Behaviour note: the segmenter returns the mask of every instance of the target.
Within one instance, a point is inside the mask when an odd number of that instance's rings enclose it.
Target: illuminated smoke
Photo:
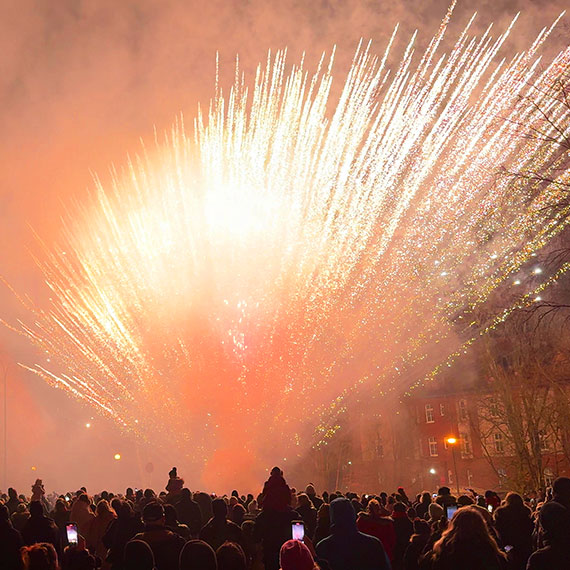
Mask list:
[[[107,185],[97,183],[89,199],[66,219],[65,236],[58,251],[43,250],[37,257],[52,295],[48,310],[32,307],[34,318],[21,329],[53,362],[26,366],[145,439],[175,444],[214,481],[229,462],[296,458],[309,446],[327,439],[337,428],[334,417],[360,385],[380,393],[394,387],[405,391],[431,364],[430,353],[452,354],[461,344],[457,327],[469,330],[469,314],[561,228],[560,220],[545,216],[545,207],[559,199],[560,186],[495,176],[500,165],[513,171],[531,167],[561,182],[569,182],[557,144],[547,144],[529,135],[545,128],[541,109],[547,108],[554,124],[568,122],[568,109],[554,97],[550,86],[570,68],[570,48],[560,53],[550,66],[541,71],[535,54],[550,31],[543,31],[528,51],[505,63],[496,57],[511,28],[497,39],[469,37],[469,25],[447,56],[438,53],[449,15],[418,64],[413,63],[413,37],[395,73],[386,69],[387,54],[378,59],[365,44],[359,47],[336,107],[330,102],[332,59],[324,58],[314,74],[297,65],[288,73],[282,51],[267,59],[250,87],[236,69],[236,84],[227,96],[219,89],[206,114],[199,114],[191,130],[179,119],[168,134],[149,146]]]

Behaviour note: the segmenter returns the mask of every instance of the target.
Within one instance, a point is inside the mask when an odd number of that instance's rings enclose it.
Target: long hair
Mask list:
[[[433,548],[434,558],[438,558],[445,554],[453,554],[466,546],[469,548],[488,552],[494,554],[498,557],[504,557],[495,540],[489,532],[485,521],[475,508],[469,507],[465,507],[458,510],[452,518],[447,529],[442,535],[441,539],[436,542]]]
[[[37,543],[30,546],[22,547],[21,552],[23,564],[25,570],[58,570],[59,568],[57,556],[55,549],[52,544],[46,543]]]

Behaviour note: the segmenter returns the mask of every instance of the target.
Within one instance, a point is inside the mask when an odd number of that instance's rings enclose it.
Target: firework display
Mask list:
[[[329,438],[337,428],[336,415],[362,387],[380,393],[390,390],[406,391],[418,384],[437,362],[444,361],[505,315],[494,315],[487,323],[471,318],[475,311],[565,224],[566,210],[546,215],[570,179],[567,156],[559,143],[569,124],[569,110],[555,88],[570,70],[570,47],[544,67],[536,55],[551,29],[545,29],[527,51],[506,62],[497,56],[513,26],[494,40],[489,30],[479,38],[470,36],[470,22],[448,55],[440,53],[449,15],[423,55],[414,57],[413,37],[395,71],[387,68],[392,41],[382,57],[374,56],[370,45],[360,45],[337,102],[331,102],[333,58],[324,58],[313,75],[301,65],[288,69],[283,51],[267,58],[251,87],[237,70],[235,84],[227,96],[218,88],[207,113],[199,113],[190,129],[181,118],[164,137],[158,136],[107,183],[96,183],[88,199],[68,217],[58,250],[45,249],[36,257],[51,293],[49,307],[29,307],[34,315],[20,329],[52,362],[25,363],[26,367],[142,437],[189,446],[192,461],[219,464],[236,447],[255,457],[293,457]],[[503,173],[539,171],[548,182]]]

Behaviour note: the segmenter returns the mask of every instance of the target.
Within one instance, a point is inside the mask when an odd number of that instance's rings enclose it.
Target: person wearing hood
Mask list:
[[[332,534],[319,542],[316,546],[317,558],[326,560],[330,566],[331,570],[390,570],[391,566],[380,539],[359,532],[356,523],[356,515],[350,501],[344,498],[337,498],[331,502],[330,507],[331,530]]]
[[[317,511],[319,510],[320,506],[324,503],[323,499],[317,496],[314,484],[310,483],[306,486],[305,493],[309,498],[311,502]]]

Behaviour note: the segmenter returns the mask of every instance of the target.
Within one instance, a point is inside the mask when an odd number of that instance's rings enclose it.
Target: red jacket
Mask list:
[[[363,512],[359,514],[357,521],[357,527],[360,532],[378,538],[382,543],[389,559],[393,560],[395,544],[396,544],[396,535],[393,522],[390,517],[374,517],[368,513]]]

